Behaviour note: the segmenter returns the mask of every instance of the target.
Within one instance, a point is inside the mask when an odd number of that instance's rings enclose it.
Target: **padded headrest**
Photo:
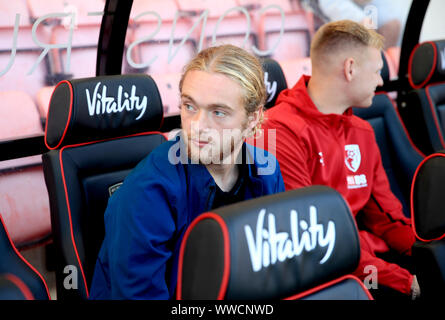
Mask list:
[[[427,241],[436,240],[445,237],[445,202],[443,198],[443,194],[445,187],[445,151],[428,156],[421,162],[414,176],[411,193],[412,225],[417,238],[422,241]]]
[[[383,66],[381,70],[381,76],[384,83],[387,83],[390,79],[390,68],[388,62],[388,58],[386,55],[384,51],[383,50],[381,54],[382,56]]]
[[[163,118],[163,110],[159,91],[153,79],[147,75],[137,74],[139,75],[123,75],[107,76],[61,81],[56,87],[51,97],[46,124],[45,137],[45,143],[49,149],[56,149],[64,145],[70,145],[84,142],[100,140],[129,135],[144,132],[160,130]]]
[[[445,62],[443,58],[445,47],[445,40],[439,40],[437,41],[429,41],[418,44],[413,50],[409,59],[408,72],[408,79],[411,86],[415,89],[421,88],[430,83],[441,81],[445,80]]]
[[[192,222],[184,235],[179,256],[177,299],[268,299],[285,298],[354,271],[358,265],[360,254],[359,240],[355,222],[348,206],[340,194],[331,188],[324,186],[313,186],[262,197],[228,206],[201,215]]]
[[[265,105],[265,109],[268,109],[274,106],[277,98],[280,92],[288,88],[285,76],[281,67],[278,62],[272,59],[268,58],[263,58],[262,62],[264,73],[264,80],[266,88],[267,96],[266,104]]]

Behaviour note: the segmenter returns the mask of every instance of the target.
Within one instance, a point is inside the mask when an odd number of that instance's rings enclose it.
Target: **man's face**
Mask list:
[[[187,73],[183,82],[181,96],[181,121],[189,156],[194,163],[211,164],[234,163],[240,149],[247,130],[251,129],[252,121],[248,121],[243,102],[243,90],[238,83],[224,75],[202,71],[192,70]]]
[[[368,107],[372,104],[372,100],[375,94],[376,87],[384,85],[380,73],[383,66],[383,63],[380,50],[373,47],[367,47],[361,52],[359,57],[357,60],[356,72],[350,87],[350,97],[352,98],[351,105],[357,107]]]

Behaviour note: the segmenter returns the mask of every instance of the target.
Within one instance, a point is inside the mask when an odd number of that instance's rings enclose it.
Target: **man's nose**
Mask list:
[[[192,121],[199,127],[200,131],[210,128],[210,120],[206,110],[204,110],[200,109],[194,116]]]

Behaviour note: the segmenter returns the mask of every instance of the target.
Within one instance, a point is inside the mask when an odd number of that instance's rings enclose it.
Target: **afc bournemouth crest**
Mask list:
[[[361,160],[361,155],[359,147],[357,144],[352,144],[350,145],[345,145],[345,164],[347,168],[353,172],[356,172],[360,166]]]

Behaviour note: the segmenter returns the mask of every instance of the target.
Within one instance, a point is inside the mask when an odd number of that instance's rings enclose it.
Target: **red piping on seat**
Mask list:
[[[408,64],[408,80],[413,89],[417,89],[422,88],[431,78],[433,74],[436,67],[437,59],[437,49],[435,43],[431,41],[420,43],[419,43],[414,47],[412,52],[411,53]],[[434,50],[434,56],[433,65],[431,70],[427,77],[423,82],[418,85],[415,85],[412,79],[412,61],[416,50],[420,45],[424,44],[427,43],[431,44]]]
[[[419,236],[416,231],[415,224],[414,213],[415,215],[414,208],[414,188],[417,176],[421,168],[425,162],[432,158],[437,157],[445,157],[445,154],[439,153],[434,153],[425,158],[419,165],[417,168],[413,177],[413,180],[411,186],[410,204],[411,210],[411,215],[412,229],[417,239],[423,242],[429,242],[433,241],[440,240],[445,237],[445,234],[437,238],[433,239],[424,239]]]
[[[15,253],[31,270],[38,275],[38,276],[42,281],[44,285],[49,299],[51,300],[51,297],[46,283],[44,279],[40,273],[20,254],[12,241],[10,237],[7,229],[1,214],[0,215],[0,220],[4,227],[6,234],[11,246]]]
[[[62,155],[64,150],[68,148],[71,148],[88,145],[102,142],[115,140],[125,138],[146,135],[155,134],[159,134],[164,135],[160,132],[145,132],[131,135],[95,141],[86,142],[77,144],[64,146],[60,149],[59,158],[60,165],[62,178],[66,200],[67,207],[68,211],[70,230],[71,239],[76,256],[80,269],[82,277],[85,287],[87,298],[89,297],[89,292],[85,275],[81,261],[78,252],[76,244],[74,237],[70,206],[66,182],[64,172],[63,159]]]
[[[62,143],[64,139],[71,119],[73,103],[73,90],[72,86],[70,82],[66,80],[62,80],[64,81],[59,82],[55,88],[51,96],[50,101],[51,103],[55,90],[56,92],[57,87],[63,83],[67,83],[69,87],[70,93],[70,102],[69,113],[66,125],[61,139],[60,139],[58,144],[54,147],[50,147],[47,142],[47,131],[49,119],[48,117],[49,115],[50,107],[48,107],[48,108],[45,127],[45,137],[44,141],[46,146],[49,150],[53,150],[58,148]]]
[[[11,282],[21,291],[23,295],[26,300],[34,300],[34,297],[31,292],[27,285],[19,278],[16,276],[12,274],[6,274],[4,277]]]
[[[187,240],[192,230],[196,225],[199,221],[206,219],[212,219],[216,221],[220,226],[223,234],[224,248],[224,267],[223,276],[221,281],[221,285],[218,293],[217,300],[223,300],[225,296],[227,289],[230,271],[230,243],[228,230],[226,225],[223,219],[218,215],[214,213],[210,212],[201,215],[194,220],[187,229],[185,233],[181,244],[179,256],[176,297],[177,301],[182,299],[182,270],[184,255],[185,248]]]
[[[382,94],[386,95],[391,102],[393,106],[402,127],[407,137],[409,142],[415,151],[424,158],[426,155],[418,149],[411,139],[410,135],[407,130],[401,117],[395,103],[392,99],[388,94],[388,93],[384,91],[380,91],[375,93],[376,95],[378,94]]]
[[[309,295],[315,293],[338,283],[347,279],[352,279],[358,282],[359,284],[363,289],[370,300],[374,300],[374,299],[362,281],[361,281],[356,277],[352,275],[346,275],[328,282],[313,288],[300,293],[290,297],[283,299],[286,300],[295,300],[300,299]]]
[[[429,89],[430,89],[431,85],[437,85],[442,83],[436,83],[434,84],[428,85],[425,89],[425,90],[429,104],[432,116],[433,116],[435,125],[443,148],[445,148],[445,140],[444,142],[442,131],[439,124],[438,119],[436,115],[436,112],[433,107],[433,101],[432,101]]]

